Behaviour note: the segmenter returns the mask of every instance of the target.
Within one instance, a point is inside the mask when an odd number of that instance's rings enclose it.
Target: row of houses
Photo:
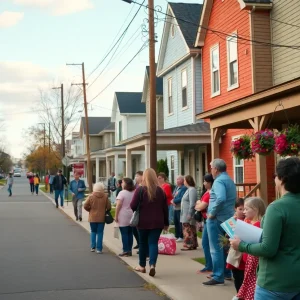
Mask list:
[[[258,156],[250,162],[233,158],[230,151],[230,143],[235,137],[268,127],[280,130],[287,123],[286,114],[290,123],[299,123],[300,109],[300,21],[300,2],[292,0],[205,0],[203,4],[168,3],[165,22],[156,69],[157,103],[157,137],[158,159],[167,159],[170,172],[170,182],[174,183],[176,176],[180,174],[190,174],[196,179],[197,185],[201,187],[203,175],[209,170],[209,164],[212,158],[220,157],[227,161],[229,173],[238,185],[238,189],[244,195],[258,193],[270,203],[276,196],[272,178],[277,158],[274,154],[268,157]],[[118,177],[127,176],[133,177],[135,171],[149,167],[150,140],[149,131],[149,68],[145,67],[144,83],[140,93],[128,92],[115,92],[111,117],[89,117],[89,133],[85,129],[85,119],[81,120],[80,133],[73,133],[72,144],[73,162],[86,162],[85,134],[89,134],[94,180],[108,177],[111,172],[115,172]],[[284,104],[285,114],[282,105],[277,109],[278,104]]]

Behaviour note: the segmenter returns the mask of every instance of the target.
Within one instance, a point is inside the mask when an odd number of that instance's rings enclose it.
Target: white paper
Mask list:
[[[236,237],[237,237],[244,242],[253,244],[255,243],[259,243],[261,239],[262,231],[262,229],[258,227],[252,225],[240,220],[237,220],[234,233]]]

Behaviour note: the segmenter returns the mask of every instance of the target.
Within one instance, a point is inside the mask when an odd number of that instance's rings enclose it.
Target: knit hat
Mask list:
[[[100,182],[98,182],[94,184],[93,188],[93,192],[104,192],[104,184]]]

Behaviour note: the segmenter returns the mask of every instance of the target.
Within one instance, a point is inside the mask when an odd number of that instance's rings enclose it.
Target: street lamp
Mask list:
[[[148,0],[148,6],[149,36],[149,78],[150,84],[149,82],[150,90],[150,131],[150,167],[156,170],[157,168],[157,147],[156,124],[156,117],[157,119],[156,112],[156,75],[155,52],[155,42],[154,19],[154,0]],[[134,3],[141,5],[141,4],[132,0],[121,0],[129,4]]]

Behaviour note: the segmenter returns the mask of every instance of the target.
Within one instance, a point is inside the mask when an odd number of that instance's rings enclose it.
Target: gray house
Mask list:
[[[169,3],[167,10],[167,15],[170,15],[165,22],[157,67],[157,76],[163,78],[163,87],[164,129],[178,128],[175,132],[179,134],[184,134],[185,130],[193,133],[197,132],[196,115],[203,111],[202,94],[202,82],[201,49],[194,46],[197,36],[198,28],[182,20],[187,20],[192,23],[199,24],[202,11],[202,5],[198,4],[174,3]],[[207,152],[205,144],[199,145],[184,145],[184,149],[179,151],[167,151],[168,165],[172,175],[169,181],[174,181],[177,175],[181,173],[191,175],[199,181],[202,181],[202,176],[205,169],[202,165],[206,163]],[[204,126],[202,131],[205,135],[209,134],[209,126]]]

